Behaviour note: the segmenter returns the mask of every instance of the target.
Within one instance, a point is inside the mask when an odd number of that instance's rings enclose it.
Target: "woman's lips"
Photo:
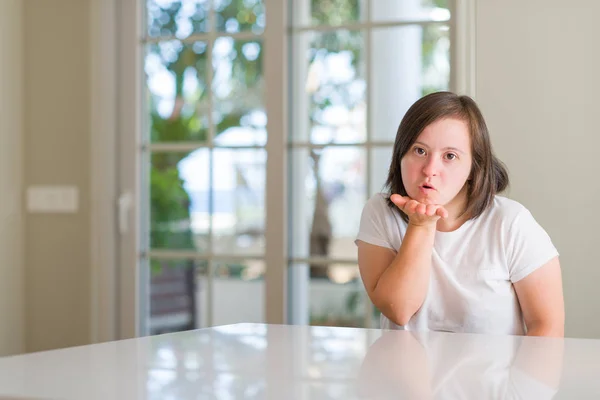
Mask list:
[[[421,193],[426,194],[430,194],[436,191],[436,189],[432,187],[422,186],[420,186],[419,189]]]

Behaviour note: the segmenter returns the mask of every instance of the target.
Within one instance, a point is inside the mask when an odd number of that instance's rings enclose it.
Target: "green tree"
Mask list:
[[[161,62],[174,78],[175,86],[175,105],[169,116],[165,116],[158,112],[158,98],[149,95],[150,129],[150,141],[155,142],[207,141],[208,132],[207,104],[211,88],[207,86],[208,60],[209,43],[200,42],[183,44],[179,41],[170,41],[148,45],[148,53],[159,57]],[[182,228],[181,221],[190,221],[190,199],[178,171],[178,164],[190,153],[153,153],[151,161],[150,185],[151,197],[150,211],[151,219],[151,248],[196,249],[189,223]],[[230,67],[230,94],[220,98],[214,96],[215,110],[213,117],[217,137],[231,127],[241,126],[241,119],[258,105],[243,99],[259,97],[263,87],[262,70],[262,52],[259,46],[258,56],[245,52],[248,41],[235,40],[227,57],[230,63],[220,63],[219,68]],[[184,26],[195,32],[205,31],[208,26],[208,1],[197,1],[193,12],[184,6],[191,2],[176,0],[166,5],[149,5],[148,26],[150,36],[179,36]],[[260,30],[260,17],[263,6],[257,1],[236,0],[232,1],[216,1],[216,27],[227,27],[228,21],[235,21],[240,29]],[[186,96],[184,85],[186,74],[194,76],[198,83],[196,93]]]

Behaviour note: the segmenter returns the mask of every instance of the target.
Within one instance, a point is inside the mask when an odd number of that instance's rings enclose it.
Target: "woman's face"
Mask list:
[[[403,182],[409,197],[425,204],[437,204],[447,206],[452,205],[462,209],[466,202],[466,182],[470,175],[472,163],[472,154],[469,128],[466,122],[460,119],[452,118],[445,118],[436,121],[427,126],[421,133],[413,145],[401,160],[401,173]]]

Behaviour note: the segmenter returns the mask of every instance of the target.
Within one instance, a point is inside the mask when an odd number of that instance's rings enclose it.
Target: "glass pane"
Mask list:
[[[213,326],[224,325],[236,323],[264,323],[264,279],[265,266],[263,260],[247,260],[249,261],[219,262],[214,264],[213,293]]]
[[[449,29],[448,25],[429,25],[425,27],[417,26],[406,26],[373,30],[371,51],[372,59],[371,84],[371,125],[372,139],[378,141],[394,141],[398,127],[403,116],[409,107],[422,96],[435,91],[448,90],[450,75],[450,50]]]
[[[296,142],[310,142],[318,144],[363,142],[366,138],[366,93],[364,45],[362,32],[341,30],[332,32],[310,32],[294,36],[294,54],[298,55],[298,60],[292,60],[292,95],[291,99],[292,125],[292,140]]]
[[[213,236],[213,251],[218,254],[235,255],[264,255],[265,197],[266,151],[260,149],[245,149],[241,150],[225,149],[213,149],[213,180],[212,195],[214,207],[214,212],[212,216]]]
[[[449,7],[449,0],[404,0],[400,1],[396,0],[372,0],[370,3],[372,20],[376,22],[390,21],[404,21],[408,20],[427,21],[448,21],[451,15]]]
[[[208,114],[209,110],[206,78],[207,72],[207,44],[201,41],[184,44],[177,40],[173,40],[148,45],[145,61],[145,70],[147,82],[147,96],[146,101],[150,115],[150,142],[206,141],[208,134]],[[148,142],[148,137],[143,139]]]
[[[365,312],[368,308],[365,304],[367,297],[358,270],[358,266],[336,265],[331,265],[327,267],[321,267],[324,276],[320,278],[312,278],[310,285],[310,325],[365,327]]]
[[[262,0],[214,0],[216,23],[217,30],[222,32],[235,33],[243,31],[251,31],[254,33],[259,34],[263,32],[265,28],[265,8]]]
[[[371,190],[369,194],[369,198],[375,194],[383,192],[385,183],[387,179],[392,156],[393,147],[377,147],[371,149]]]
[[[357,257],[357,251],[354,241],[358,230],[362,208],[366,198],[365,166],[366,162],[365,149],[358,147],[329,147],[322,150],[297,149],[292,152],[290,169],[292,174],[291,222],[290,253],[295,257],[322,257],[352,259]],[[311,277],[319,273],[319,269],[311,266]]]
[[[206,274],[207,262],[190,260],[163,260],[153,259],[149,262],[151,267],[149,288],[150,298],[150,313],[148,323],[150,335],[194,329],[207,326],[201,322],[206,316],[207,304],[198,296],[206,283],[202,276]]]
[[[209,182],[209,151],[205,149],[200,149],[193,152],[181,152],[152,153],[151,158],[150,189],[150,247],[156,249],[179,249],[205,251],[208,247],[209,220],[208,216]]]
[[[209,12],[210,0],[146,0],[147,14],[147,32],[150,37],[155,37],[164,36],[170,37],[174,36],[181,39],[185,38],[194,33],[207,32],[209,27]]]
[[[292,22],[295,27],[315,25],[336,26],[356,23],[365,20],[366,14],[366,9],[364,8],[365,0],[291,0],[292,14]]]
[[[366,313],[370,313],[370,318],[373,319],[373,308],[367,296],[362,282],[360,278],[359,270],[357,265],[337,264],[332,264],[328,266],[318,265],[319,272],[310,277],[306,276],[301,277],[297,274],[291,273],[297,268],[304,268],[303,264],[291,264],[289,274],[295,276],[296,281],[291,284],[308,292],[304,294],[292,291],[289,301],[293,303],[292,308],[308,307],[308,323],[312,325],[331,326],[367,327],[367,320]]]
[[[213,65],[214,73],[213,82],[214,106],[213,118],[216,125],[215,145],[220,146],[262,146],[266,144],[266,125],[267,119],[264,107],[264,89],[262,41],[258,40],[249,41],[235,40],[229,37],[222,37],[215,40],[213,55]]]

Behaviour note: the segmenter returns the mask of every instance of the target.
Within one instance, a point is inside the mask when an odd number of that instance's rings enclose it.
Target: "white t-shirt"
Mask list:
[[[404,327],[397,325],[381,314],[381,328],[420,331],[440,331],[521,335],[525,333],[525,326],[513,283],[520,280],[559,254],[549,236],[524,206],[518,202],[496,195],[491,205],[480,217],[468,221],[453,232],[436,232],[433,250],[429,289],[423,305]],[[368,201],[363,210],[357,240],[398,251],[408,226],[402,219],[398,211],[389,207],[384,194],[377,194]]]

